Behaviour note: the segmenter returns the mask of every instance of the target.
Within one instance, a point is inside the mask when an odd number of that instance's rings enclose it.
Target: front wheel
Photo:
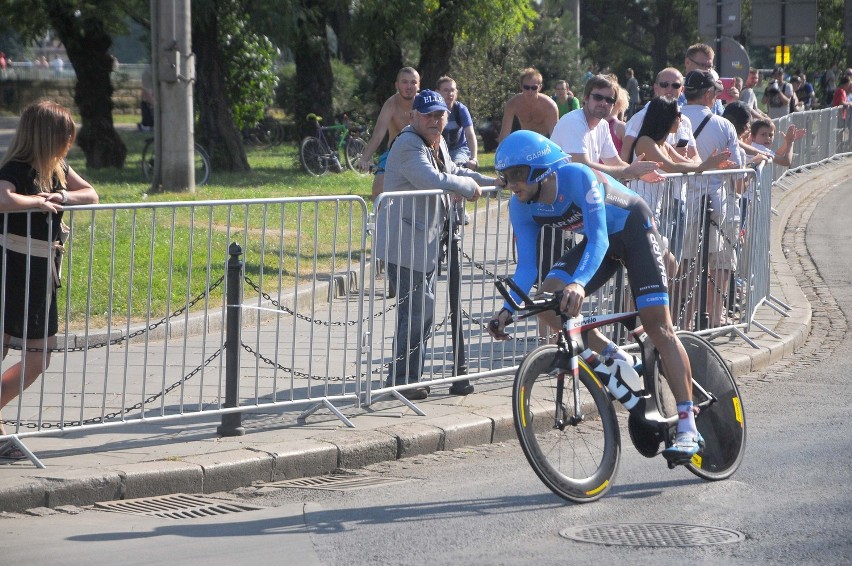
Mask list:
[[[309,174],[316,176],[324,175],[328,170],[328,159],[318,138],[309,136],[302,141],[299,154],[302,165]]]
[[[619,428],[615,410],[604,386],[587,366],[581,362],[576,390],[580,411],[575,411],[574,380],[569,371],[553,370],[558,351],[555,345],[547,345],[536,349],[525,358],[519,368],[514,381],[512,401],[515,428],[523,451],[532,468],[546,486],[562,498],[579,503],[591,502],[600,498],[610,489],[618,467],[621,452]],[[560,380],[564,383],[563,400],[558,406],[556,401],[557,387]]]
[[[350,170],[360,173],[366,174],[369,172],[362,172],[357,166],[358,163],[367,145],[365,141],[358,137],[350,137],[345,144],[345,149],[346,163]]]

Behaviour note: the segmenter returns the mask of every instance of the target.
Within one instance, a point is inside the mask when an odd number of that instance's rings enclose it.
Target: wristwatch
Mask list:
[[[61,205],[62,204],[66,204],[68,200],[68,195],[67,190],[63,189],[59,191],[62,197]]]

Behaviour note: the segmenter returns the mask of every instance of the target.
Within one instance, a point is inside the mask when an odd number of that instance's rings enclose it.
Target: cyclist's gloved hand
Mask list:
[[[505,332],[505,327],[513,322],[511,313],[505,308],[500,311],[495,316],[488,324],[488,332],[495,340],[507,340],[511,338],[509,334]]]
[[[575,317],[579,314],[583,301],[585,298],[585,290],[583,286],[577,283],[571,283],[564,288],[561,304],[561,310],[567,317]]]

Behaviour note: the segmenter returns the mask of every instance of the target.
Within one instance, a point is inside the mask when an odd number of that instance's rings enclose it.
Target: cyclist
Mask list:
[[[584,298],[607,282],[621,264],[627,267],[632,292],[645,329],[660,353],[666,376],[677,403],[679,417],[676,436],[672,445],[664,449],[664,455],[670,462],[685,463],[703,448],[704,442],[696,428],[692,406],[691,370],[687,355],[674,330],[668,306],[667,281],[662,240],[657,230],[652,212],[642,198],[611,177],[581,164],[569,163],[566,155],[557,145],[542,135],[521,129],[507,136],[498,147],[495,157],[495,167],[503,184],[514,193],[509,205],[510,217],[517,240],[518,263],[514,279],[522,289],[530,289],[536,277],[536,236],[541,227],[548,225],[583,234],[586,238],[555,262],[540,287],[539,292],[564,291],[561,306],[562,313],[570,317],[578,316]],[[496,340],[509,339],[504,329],[513,309],[507,302],[489,323],[489,332]],[[590,346],[600,351],[609,341],[601,335],[590,337]],[[562,324],[555,313],[544,313],[545,322],[556,330]]]

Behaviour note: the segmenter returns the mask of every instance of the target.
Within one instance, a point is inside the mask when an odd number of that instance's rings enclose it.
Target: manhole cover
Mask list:
[[[338,491],[343,491],[380,486],[408,481],[406,479],[382,476],[347,475],[334,474],[334,475],[286,480],[264,484],[267,487],[312,489]]]
[[[96,503],[95,508],[107,511],[174,519],[189,519],[265,509],[262,507],[237,502],[184,494],[172,494],[174,495],[159,496],[118,501]]]
[[[658,547],[678,547],[733,543],[745,540],[745,535],[737,531],[722,528],[696,525],[664,524],[604,524],[597,525],[573,527],[559,531],[562,537],[582,542],[609,545]]]

